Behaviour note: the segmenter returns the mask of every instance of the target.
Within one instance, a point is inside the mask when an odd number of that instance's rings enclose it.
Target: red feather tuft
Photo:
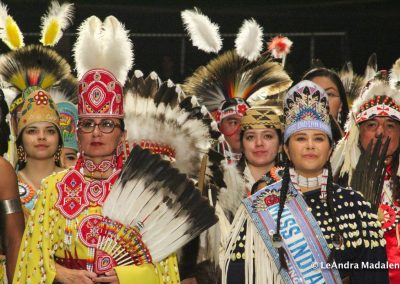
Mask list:
[[[286,37],[280,36],[275,36],[268,44],[268,51],[271,52],[272,56],[275,58],[284,58],[290,51],[293,42]]]

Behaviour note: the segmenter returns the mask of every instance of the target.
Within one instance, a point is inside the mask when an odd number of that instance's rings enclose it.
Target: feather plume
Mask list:
[[[369,57],[365,71],[365,75],[364,75],[366,82],[367,82],[373,79],[375,76],[378,70],[377,63],[377,57],[375,53],[374,53]]]
[[[183,21],[185,28],[189,34],[191,40],[194,46],[198,47],[199,49],[209,53],[211,52],[218,53],[222,46],[222,40],[219,33],[219,26],[216,24],[211,22],[209,18],[201,13],[197,8],[193,10],[186,10],[181,12],[181,17]]]
[[[128,252],[127,257],[119,258],[120,263],[115,263],[118,265],[137,264],[160,261],[217,222],[214,210],[195,188],[193,182],[157,155],[153,155],[148,151],[136,146],[131,153],[118,180],[104,203],[102,213],[105,218],[101,227],[100,240],[97,246],[98,250],[115,258],[118,252]],[[117,237],[111,239],[107,233],[112,230],[117,227]]]
[[[128,33],[121,22],[113,16],[108,16],[103,23],[97,17],[93,16],[83,22],[79,29],[78,39],[74,47],[74,55],[78,73],[78,78],[80,78],[89,70],[95,68],[103,68],[113,73],[119,82],[124,85],[129,71],[133,63],[133,46]]]
[[[95,16],[91,16],[84,21],[78,29],[78,37],[73,49],[74,53],[74,58],[77,71],[77,75],[78,79],[82,77],[88,70],[98,67],[98,63],[102,62],[102,46],[101,31],[102,23],[100,19]]]
[[[183,89],[186,95],[196,96],[200,104],[205,105],[210,112],[217,110],[221,103],[234,97],[238,97],[246,100],[259,90],[264,89],[264,96],[257,96],[261,99],[265,99],[266,95],[278,93],[285,90],[290,86],[292,82],[287,74],[279,63],[273,61],[268,57],[262,57],[256,61],[251,62],[238,56],[236,52],[232,51],[228,51],[212,60],[205,66],[199,67],[192,76],[186,79]]]
[[[263,31],[262,27],[258,25],[254,19],[249,20],[245,20],[242,25],[236,38],[235,43],[236,50],[238,55],[251,61],[252,61],[258,58],[262,49]]]
[[[128,73],[133,64],[133,45],[129,37],[129,32],[125,29],[123,24],[119,20],[113,16],[108,16],[103,23],[103,30],[102,34],[103,44],[103,66],[97,66],[102,67],[108,70],[115,75],[118,80],[123,86],[127,78]]]
[[[53,46],[58,43],[58,42],[62,36],[64,30],[67,29],[72,22],[74,6],[69,3],[65,3],[61,5],[56,1],[52,1],[47,14],[42,17],[41,38],[40,42],[45,46]]]
[[[279,36],[275,36],[268,44],[268,51],[271,52],[272,56],[275,58],[282,59],[286,57],[286,55],[290,53],[293,42],[289,39],[287,37]]]
[[[390,72],[390,84],[392,88],[396,89],[400,89],[400,59],[397,59],[395,63],[394,63],[392,68]]]
[[[20,48],[24,46],[24,44],[23,35],[18,26],[14,20],[9,14],[8,16],[8,11],[7,6],[0,2],[0,36],[2,40],[11,50],[15,50]]]

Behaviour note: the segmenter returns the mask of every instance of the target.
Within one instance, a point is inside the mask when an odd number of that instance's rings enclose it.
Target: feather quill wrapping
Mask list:
[[[74,6],[69,3],[65,3],[61,5],[56,1],[52,1],[47,14],[42,17],[41,38],[40,42],[45,46],[53,46],[58,43],[63,34],[63,30],[67,29],[72,22]]]
[[[209,53],[211,52],[218,53],[222,46],[222,40],[219,33],[219,26],[216,24],[211,22],[209,18],[201,13],[197,8],[193,10],[186,10],[181,12],[181,17],[183,21],[185,28],[187,31],[194,46],[198,47],[199,49]]]
[[[12,17],[8,15],[8,11],[6,5],[0,2],[0,36],[2,40],[11,50],[15,50],[20,48],[24,46],[23,35],[18,26]]]
[[[95,68],[103,68],[114,74],[119,82],[123,85],[127,79],[127,75],[133,63],[133,46],[129,36],[128,32],[124,27],[115,17],[111,16],[107,17],[103,23],[99,18],[92,16],[83,22],[79,28],[78,39],[74,46],[74,57],[79,79],[89,70]]]
[[[191,77],[187,78],[183,86],[183,90],[187,95],[196,96],[200,104],[205,105],[210,112],[217,110],[221,103],[234,97],[237,97],[246,100],[260,89],[268,90],[274,93],[286,90],[290,86],[292,82],[290,78],[279,63],[273,61],[268,57],[260,57],[257,61],[251,62],[238,56],[235,51],[228,51],[212,60],[206,65],[198,68]],[[259,99],[264,99],[270,93],[265,91],[264,96],[259,96]]]
[[[249,20],[245,20],[242,25],[236,38],[235,43],[236,50],[238,55],[251,61],[256,60],[259,56],[262,48],[263,42],[262,43],[263,37],[263,31],[262,27],[258,25],[254,19]]]
[[[130,155],[120,176],[106,200],[103,207],[103,216],[119,222],[128,227],[134,227],[141,236],[141,240],[145,247],[134,252],[135,257],[150,252],[152,262],[160,261],[217,222],[214,210],[195,188],[193,183],[177,170],[171,166],[169,162],[163,160],[157,155],[152,155],[148,150],[144,150],[139,147],[135,147]]]

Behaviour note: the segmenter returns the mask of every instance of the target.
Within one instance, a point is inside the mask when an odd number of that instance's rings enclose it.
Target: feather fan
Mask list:
[[[103,259],[107,258],[115,265],[125,265],[158,262],[177,250],[205,230],[217,222],[214,210],[196,188],[191,180],[181,173],[158,155],[153,155],[148,151],[136,146],[132,151],[126,163],[118,180],[104,203],[102,213],[104,217],[100,226],[100,236],[95,257],[95,262],[97,269],[96,273],[103,273],[111,268],[110,266],[101,267]]]
[[[354,73],[352,64],[351,62],[347,62],[342,68],[340,72],[338,74],[343,84],[347,96],[347,100],[350,106],[356,98],[360,95],[361,91],[365,84],[366,83],[363,77]]]
[[[56,1],[52,1],[47,14],[42,17],[41,38],[40,42],[45,46],[54,46],[59,41],[62,36],[64,30],[67,29],[72,22],[73,12],[74,8],[73,4],[65,3],[61,5]]]
[[[2,40],[11,50],[15,50],[20,48],[24,46],[24,44],[23,35],[18,26],[14,20],[9,14],[8,16],[8,11],[6,5],[0,2],[0,36]]]
[[[238,55],[251,61],[252,61],[258,58],[262,49],[263,31],[262,27],[258,25],[254,19],[249,20],[245,20],[242,25],[236,38],[235,43],[236,50]]]
[[[222,40],[219,33],[219,26],[216,24],[211,22],[209,18],[203,14],[197,9],[192,10],[186,10],[181,12],[181,17],[183,21],[185,28],[188,32],[193,45],[204,51],[209,53],[211,52],[218,53],[222,46]]]

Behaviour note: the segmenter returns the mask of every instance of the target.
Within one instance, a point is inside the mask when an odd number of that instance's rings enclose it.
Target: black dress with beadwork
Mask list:
[[[333,251],[334,262],[338,267],[341,279],[350,278],[350,283],[360,283],[364,284],[373,283],[389,283],[388,272],[386,265],[387,258],[384,239],[379,224],[376,220],[376,214],[372,214],[370,206],[358,192],[349,189],[334,185],[333,206],[337,225],[343,238],[344,248],[339,249],[334,246],[332,239],[335,234],[335,227],[333,221],[333,217],[329,212],[327,203],[321,201],[319,189],[303,193],[303,196],[311,211],[318,223],[331,251]]]

